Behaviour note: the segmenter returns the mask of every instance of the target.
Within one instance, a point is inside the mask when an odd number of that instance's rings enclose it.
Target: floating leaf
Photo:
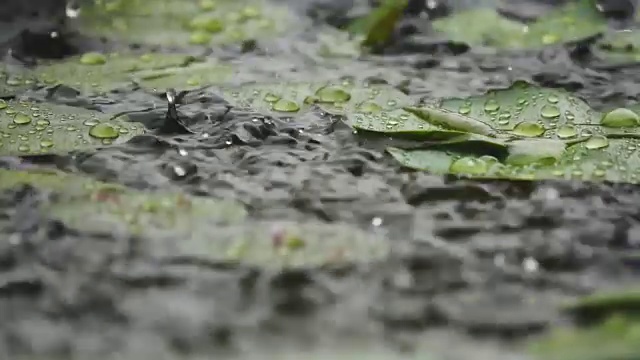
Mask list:
[[[186,241],[185,237],[199,235],[211,240],[211,234],[215,233],[216,226],[244,220],[246,213],[243,207],[236,203],[189,196],[179,193],[163,193],[139,191],[127,188],[119,185],[100,182],[87,178],[54,171],[35,170],[23,171],[13,171],[0,169],[0,189],[9,189],[21,184],[27,184],[43,190],[58,192],[60,196],[42,205],[41,211],[75,229],[87,232],[112,234],[116,231],[124,231],[150,238],[158,239],[169,238],[173,241]]]
[[[0,99],[4,99],[11,98],[34,85],[34,81],[30,77],[26,75],[24,71],[19,71],[11,70],[1,65],[0,66]]]
[[[612,66],[628,64],[632,64],[640,62],[640,32],[637,30],[626,30],[628,31],[607,32],[604,37],[598,40],[594,46],[593,50],[596,56],[607,65]]]
[[[133,43],[155,45],[217,45],[241,42],[250,39],[262,39],[283,33],[294,22],[288,8],[271,4],[267,1],[257,0],[222,1],[209,2],[176,0],[95,0],[83,6],[80,15],[76,20],[83,34],[101,36],[115,40],[122,40]]]
[[[389,253],[390,243],[382,236],[360,230],[355,226],[339,223],[324,223],[316,222],[286,223],[253,222],[215,229],[215,237],[208,236],[184,238],[179,243],[170,238],[156,246],[161,250],[155,255],[163,257],[192,257],[212,261],[229,261],[270,268],[277,267],[289,267],[287,268],[350,265],[360,263],[368,263],[384,259]]]
[[[234,72],[231,66],[215,62],[195,63],[185,67],[174,67],[157,70],[141,71],[133,75],[134,81],[144,88],[149,90],[156,89],[162,92],[168,88],[173,88],[186,91],[209,85],[218,84],[223,82],[233,76]]]
[[[468,131],[475,136],[467,139],[458,137],[448,143],[442,142],[408,149],[392,148],[388,150],[391,155],[406,167],[423,170],[438,174],[452,173],[485,178],[529,179],[568,179],[639,183],[640,163],[637,150],[640,146],[640,117],[630,109],[616,109],[604,114],[593,111],[585,102],[562,90],[540,88],[524,82],[517,82],[507,89],[492,90],[485,94],[464,99],[443,99],[431,108],[422,107],[425,123],[459,131]],[[417,134],[427,126],[409,123],[401,131]],[[378,126],[375,131],[394,134]],[[471,147],[466,144],[473,140],[480,145]],[[495,130],[495,134],[487,133],[487,126]],[[413,108],[414,113],[421,108]],[[479,134],[485,137],[478,139]]]
[[[8,101],[0,100],[0,155],[18,155],[22,156],[48,154],[64,154],[72,151],[90,149],[113,144],[124,143],[134,136],[144,132],[144,127],[140,124],[127,121],[126,117],[111,118],[101,113],[85,109],[61,105],[19,101]]]
[[[574,0],[561,7],[546,14],[532,23],[528,24],[521,23],[504,18],[495,9],[474,9],[454,14],[451,16],[436,20],[432,23],[435,29],[444,33],[452,40],[473,45],[481,45],[507,49],[539,48],[548,45],[559,43],[573,42],[594,36],[604,31],[607,26],[607,21],[597,9],[594,0]]]
[[[434,29],[443,33],[451,40],[472,45],[480,45],[501,48],[519,48],[523,46],[523,32],[525,25],[521,23],[508,19],[502,16],[493,9],[487,8],[470,9],[447,17],[434,20],[432,24]]]
[[[362,34],[366,36],[361,45],[369,47],[379,47],[387,44],[391,38],[397,23],[401,18],[404,11],[408,3],[408,0],[385,0],[379,7],[370,12],[368,15],[355,21],[350,26],[348,30],[354,34]]]
[[[235,106],[243,108],[250,108],[263,113],[278,116],[289,116],[301,113],[315,105],[329,114],[351,116],[356,113],[371,114],[394,110],[410,104],[410,99],[401,92],[388,85],[357,85],[352,82],[346,81],[309,83],[254,84],[233,88],[224,88],[223,92],[225,99]],[[354,119],[351,123],[356,123],[358,119]]]
[[[191,196],[179,193],[163,193],[133,190],[119,185],[105,183],[82,177],[49,170],[12,171],[0,169],[0,190],[13,188],[20,184],[28,184],[39,189],[56,192],[58,196],[42,204],[39,210],[75,229],[86,232],[112,234],[119,231],[133,233],[144,239],[139,246],[149,246],[148,253],[163,259],[192,258],[215,262],[236,262],[264,267],[311,267],[327,265],[344,265],[381,260],[388,255],[390,243],[378,234],[362,231],[350,225],[337,223],[329,224],[316,222],[304,223],[278,223],[258,222],[247,218],[244,207],[234,202]]]
[[[35,74],[39,81],[49,85],[65,84],[84,93],[108,92],[122,86],[130,85],[134,76],[139,72],[156,70],[179,66],[184,66],[193,61],[192,57],[179,54],[144,54],[140,55],[126,54],[112,54],[88,53],[83,55],[70,58],[64,61],[52,62],[40,66],[36,69]]]
[[[631,319],[618,316],[614,316],[607,321],[600,325],[584,329],[557,329],[543,339],[537,342],[531,346],[531,352],[536,355],[536,359],[553,360],[630,360],[637,359],[640,352],[640,323],[635,319]]]
[[[640,289],[631,289],[622,291],[603,293],[598,293],[584,297],[575,302],[568,305],[565,309],[574,315],[589,321],[594,321],[598,319],[616,314],[626,314],[630,316],[636,315],[640,316]]]

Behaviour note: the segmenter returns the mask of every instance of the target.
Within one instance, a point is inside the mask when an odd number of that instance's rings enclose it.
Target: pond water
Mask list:
[[[245,359],[334,358],[401,359],[528,359],[526,342],[567,320],[559,309],[564,302],[592,292],[638,283],[640,193],[635,185],[588,184],[577,181],[477,181],[410,171],[400,167],[377,143],[359,138],[335,116],[320,112],[289,119],[225,106],[224,94],[207,87],[187,92],[177,110],[194,133],[152,133],[104,149],[30,160],[36,164],[144,190],[171,191],[238,202],[246,207],[250,221],[226,230],[242,235],[254,224],[276,225],[283,222],[342,223],[394,244],[389,257],[344,269],[302,269],[280,271],[261,266],[234,266],[201,260],[196,256],[161,256],[153,240],[120,231],[106,233],[76,228],[38,212],[39,205],[51,201],[51,194],[36,188],[14,188],[1,192],[0,205],[0,351],[5,358],[54,359],[203,359],[227,357]],[[476,95],[521,80],[570,91],[600,110],[639,101],[640,73],[635,67],[595,68],[579,65],[564,46],[548,46],[541,50],[497,52],[473,48],[464,51],[432,34],[426,14],[404,18],[402,26],[411,36],[399,34],[383,54],[327,58],[317,55],[319,30],[368,12],[372,6],[366,0],[272,0],[291,8],[301,25],[270,39],[210,48],[206,56],[231,63],[235,70],[231,83],[366,78],[396,86],[415,100]],[[63,2],[24,0],[0,5],[0,41],[27,62],[87,52],[127,49],[125,41],[101,41],[82,33],[57,37],[44,30],[56,23],[48,13],[65,16]],[[131,117],[156,131],[165,120],[167,98],[142,89],[131,89],[94,96],[65,87],[29,90],[31,99],[94,109],[110,114],[136,111]],[[513,13],[539,13],[540,2],[522,0],[509,5]],[[201,53],[201,47],[157,46],[160,52]],[[4,169],[23,166],[15,156],[0,159]],[[427,0],[431,13],[442,13],[445,5]],[[21,38],[17,34],[26,29],[46,34]],[[330,38],[329,49],[340,51],[340,39]],[[7,54],[5,64],[17,62]],[[463,8],[471,1],[452,4]]]

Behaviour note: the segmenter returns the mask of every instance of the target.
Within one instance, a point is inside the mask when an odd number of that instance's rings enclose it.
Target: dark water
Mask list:
[[[404,171],[377,149],[354,137],[349,128],[331,124],[331,118],[310,117],[294,124],[281,120],[256,120],[258,115],[227,109],[208,91],[190,93],[179,110],[201,135],[144,136],[129,144],[71,158],[51,159],[60,168],[143,189],[179,189],[195,195],[234,199],[244,203],[255,219],[341,221],[384,234],[398,245],[393,257],[384,263],[338,272],[311,270],[277,273],[256,269],[205,266],[197,263],[169,264],[158,262],[152,254],[127,252],[122,245],[133,240],[115,235],[110,238],[73,231],[32,211],[47,195],[29,188],[0,194],[0,358],[34,355],[72,359],[207,359],[223,355],[265,359],[364,357],[374,359],[527,359],[520,344],[567,320],[559,313],[559,304],[580,295],[637,282],[640,241],[640,193],[636,186],[551,182],[477,182]],[[291,35],[244,54],[236,48],[216,50],[213,55],[252,65],[247,80],[310,79],[319,74],[376,76],[406,90],[413,97],[467,96],[523,79],[542,85],[569,89],[600,109],[638,101],[640,74],[636,68],[594,69],[576,63],[565,48],[557,47],[529,53],[489,54],[472,49],[465,52],[446,44],[436,45],[428,31],[428,19],[406,18],[406,25],[419,32],[411,37],[399,37],[386,54],[327,64],[303,54],[305,33]],[[30,27],[36,34],[53,25],[46,16],[28,17],[24,8],[1,22],[6,47],[20,50],[27,59],[117,45],[76,37],[66,42],[35,46],[41,37],[15,35]],[[51,96],[53,101],[84,106],[92,103],[105,112],[158,108],[138,115],[141,121],[156,126],[164,120],[167,101],[142,92],[110,94],[109,98],[87,99],[61,88]],[[367,1],[307,0],[290,2],[304,15],[309,9],[324,21],[339,23],[370,8]],[[539,3],[520,1],[511,8],[523,13],[537,11]],[[44,12],[46,1],[23,1]],[[204,113],[217,121],[201,122],[195,114]]]

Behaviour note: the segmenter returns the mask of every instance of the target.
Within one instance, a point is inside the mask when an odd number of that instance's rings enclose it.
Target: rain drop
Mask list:
[[[84,65],[101,65],[106,63],[107,59],[105,55],[98,52],[90,52],[83,54],[80,58],[80,63]]]
[[[31,117],[24,113],[18,113],[14,116],[13,121],[14,123],[18,125],[25,125],[31,123],[32,119]]]
[[[272,105],[272,109],[275,111],[284,112],[296,112],[300,110],[300,108],[297,103],[294,102],[289,100],[283,99],[281,99],[277,101]]]
[[[494,112],[499,110],[500,108],[500,106],[495,99],[491,99],[487,100],[484,106],[484,110],[487,112]]]
[[[463,157],[453,162],[450,166],[449,171],[452,173],[463,174],[478,175],[482,175],[487,173],[488,169],[486,162],[477,158],[469,157]]]
[[[525,122],[520,122],[513,128],[512,132],[517,135],[527,137],[536,137],[540,136],[545,132],[545,128],[537,123]]]
[[[115,127],[110,124],[106,123],[100,123],[91,127],[89,131],[89,135],[95,138],[102,139],[114,139],[119,136],[119,132],[115,128]]]
[[[349,101],[351,97],[350,93],[339,87],[335,86],[324,86],[317,90],[315,94],[319,102],[326,103],[345,102]]]
[[[640,117],[634,112],[628,109],[624,108],[619,108],[609,112],[605,114],[601,120],[601,125],[608,127],[618,128],[637,127],[640,122]]]
[[[560,116],[560,111],[558,107],[554,105],[544,105],[541,110],[541,116],[544,118],[550,119],[552,118],[556,118]]]
[[[557,136],[562,139],[571,138],[577,136],[577,131],[575,127],[570,125],[563,125],[557,129]]]
[[[601,135],[594,135],[585,142],[585,148],[592,150],[599,149],[607,147],[609,143],[607,138]]]

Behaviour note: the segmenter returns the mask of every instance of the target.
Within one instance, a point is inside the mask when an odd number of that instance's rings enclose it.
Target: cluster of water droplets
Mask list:
[[[91,137],[106,145],[110,144],[121,135],[138,130],[134,124],[129,127],[107,122],[101,122],[94,114],[80,115],[72,113],[58,113],[53,111],[47,106],[42,104],[25,102],[8,102],[0,99],[0,153],[5,145],[17,148],[19,152],[33,154],[50,152],[58,146],[67,148],[70,143],[79,147],[90,144]],[[61,132],[65,136],[60,136]],[[61,141],[65,144],[57,143]]]

